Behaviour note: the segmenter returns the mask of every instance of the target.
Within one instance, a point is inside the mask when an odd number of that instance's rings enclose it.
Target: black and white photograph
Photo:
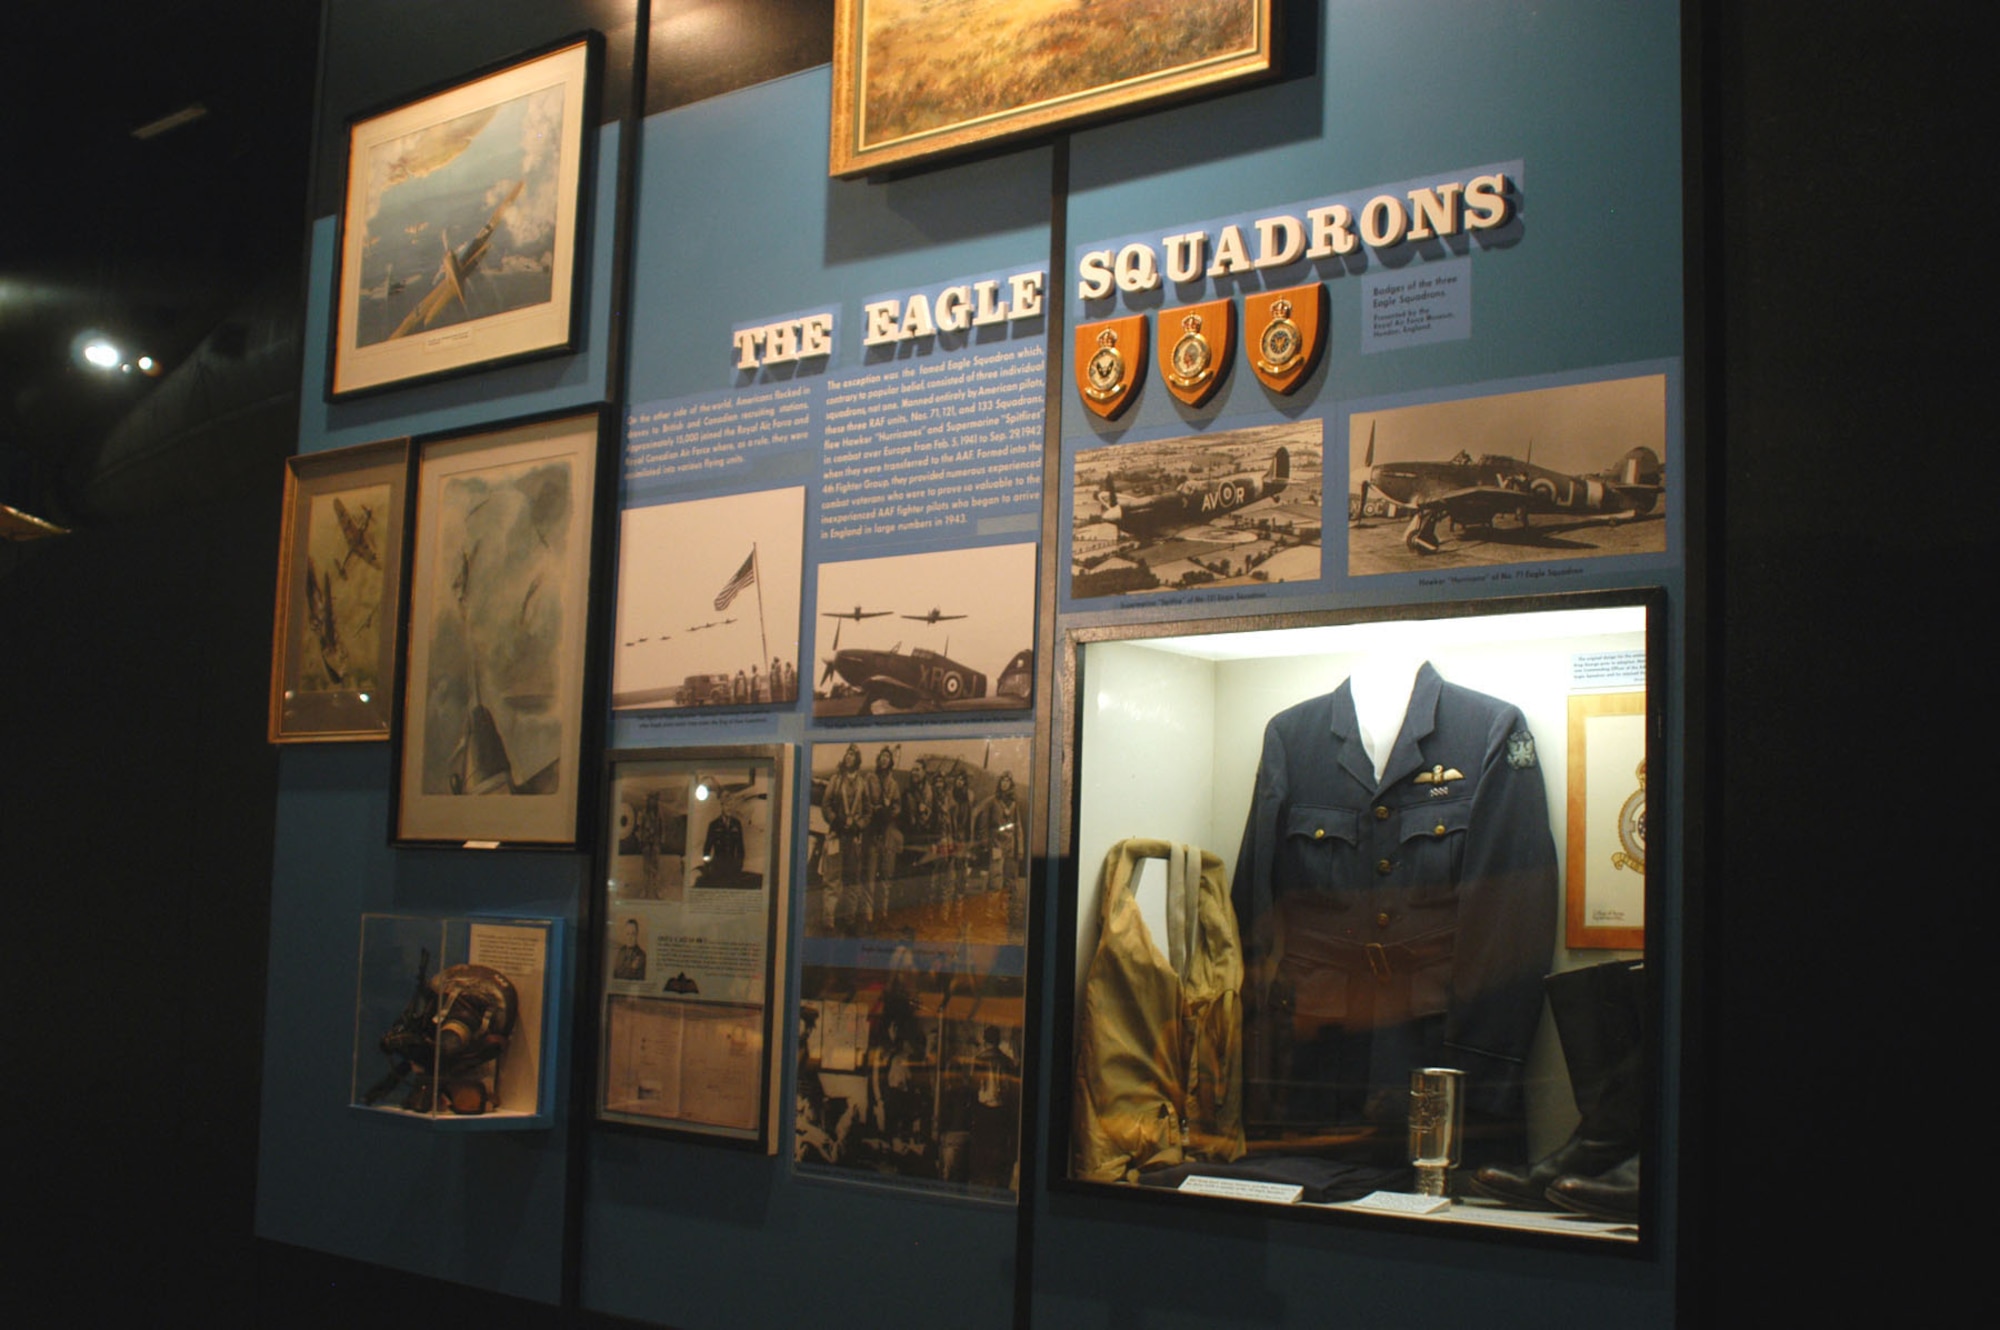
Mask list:
[[[1028,737],[817,743],[813,748],[807,872],[806,931],[807,937],[863,937],[913,942],[1004,946],[1024,943],[1027,912],[1031,742]]]
[[[682,902],[695,890],[761,891],[768,868],[772,803],[768,766],[676,766],[630,762],[623,764],[613,782],[613,857],[608,884],[615,900],[635,902]]]
[[[805,966],[799,1007],[794,1158],[801,1169],[872,1180],[927,1183],[968,1195],[1008,1199],[1018,1190],[1020,1086],[1024,997],[1020,978],[959,976],[926,971],[906,952],[882,970]]]
[[[821,564],[818,570],[816,652],[820,668],[813,690],[813,715],[820,719],[924,713],[1026,711],[1032,698],[1036,545],[1006,544]]]
[[[1312,419],[1205,434],[1116,444],[1079,452],[1073,466],[1071,594],[1074,599],[1318,580],[1322,570],[1322,421]]]
[[[580,41],[351,124],[330,395],[338,396],[569,347],[575,290],[593,43]]]
[[[687,853],[691,778],[683,771],[622,773],[614,782],[612,800],[614,822],[612,861],[609,882],[613,896],[622,901],[682,901],[688,869]]]
[[[1353,413],[1349,421],[1348,574],[1360,576],[1666,551],[1667,382],[1664,373]]]
[[[622,514],[612,695],[615,710],[640,710],[727,706],[783,708],[798,701],[800,598],[805,491],[796,487],[626,509]]]

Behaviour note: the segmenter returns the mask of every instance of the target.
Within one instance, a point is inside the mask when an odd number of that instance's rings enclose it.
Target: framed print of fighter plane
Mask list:
[[[590,164],[602,39],[591,32],[402,104],[349,121],[345,204],[341,219],[327,390],[329,400],[576,349],[580,309],[576,282],[583,239],[582,210]]]
[[[829,173],[852,178],[1236,85],[1272,73],[1277,51],[1272,0],[1094,0],[1090,4],[1019,3],[1015,0],[967,0],[947,5],[924,0],[836,0]]]
[[[386,740],[389,734],[401,607],[406,501],[409,476],[409,440],[395,439],[288,459],[276,605],[268,739],[274,743]]]
[[[592,411],[419,440],[412,492],[411,561],[403,662],[394,714],[391,841],[400,844],[575,847],[578,835],[587,718],[597,714],[590,692],[594,579],[602,572],[598,487],[606,429],[601,411]]]

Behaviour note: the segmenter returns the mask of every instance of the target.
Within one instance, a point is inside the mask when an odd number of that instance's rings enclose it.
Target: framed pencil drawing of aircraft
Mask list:
[[[584,719],[598,714],[589,688],[593,574],[602,562],[597,481],[605,431],[599,411],[418,441],[407,627],[395,718],[392,840],[400,844],[571,847],[578,841],[582,763],[591,758]]]
[[[341,219],[327,391],[330,400],[576,349],[580,309],[577,275],[584,234],[582,215],[594,136],[601,37],[586,34],[404,103],[350,120],[345,200]]]

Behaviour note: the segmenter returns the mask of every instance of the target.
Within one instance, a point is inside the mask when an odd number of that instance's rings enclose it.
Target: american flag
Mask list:
[[[736,597],[756,582],[756,554],[754,548],[751,554],[716,596],[714,602],[714,608],[718,611],[726,610]]]

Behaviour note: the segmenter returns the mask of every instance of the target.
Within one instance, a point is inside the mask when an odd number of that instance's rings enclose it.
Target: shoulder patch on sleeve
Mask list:
[[[1535,742],[1531,733],[1527,729],[1523,728],[1512,733],[1507,740],[1507,762],[1513,769],[1530,769],[1537,765]]]

